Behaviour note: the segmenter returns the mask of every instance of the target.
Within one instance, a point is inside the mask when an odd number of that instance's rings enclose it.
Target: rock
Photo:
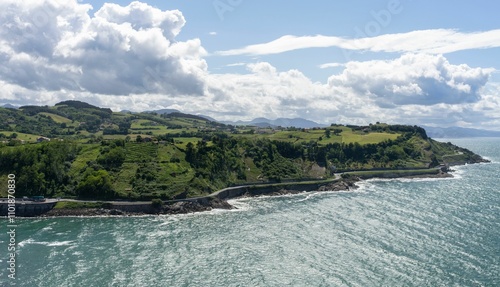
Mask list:
[[[359,178],[348,178],[350,179],[345,179],[335,182],[319,187],[318,191],[343,191],[347,190],[356,189],[357,187],[355,184],[355,182],[359,181]]]
[[[111,209],[108,214],[111,215],[124,215],[124,212],[120,210],[115,209]]]
[[[227,209],[234,209],[234,206],[230,205],[227,201],[219,199],[220,198],[215,198],[210,201],[210,205],[212,208]]]
[[[273,196],[277,196],[291,194],[297,194],[302,192],[298,190],[278,189],[280,190],[264,195]]]

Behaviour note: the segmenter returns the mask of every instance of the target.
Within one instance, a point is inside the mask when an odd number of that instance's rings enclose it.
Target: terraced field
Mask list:
[[[72,122],[73,121],[65,117],[55,114],[43,112],[39,113],[39,114],[47,116],[51,118],[57,123],[62,123],[71,124]]]
[[[5,136],[9,137],[14,133],[18,134],[17,135],[17,139],[26,141],[27,142],[36,142],[40,135],[30,134],[18,132],[6,131],[0,131],[0,133],[5,135]]]

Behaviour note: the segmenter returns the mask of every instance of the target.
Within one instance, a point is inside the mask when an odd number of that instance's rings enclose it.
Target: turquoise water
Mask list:
[[[240,208],[235,211],[216,211],[189,215],[122,218],[65,218],[18,220],[17,235],[18,250],[17,263],[17,286],[481,286],[500,286],[500,139],[451,140],[491,159],[493,163],[458,167],[453,179],[398,180],[370,181],[362,183],[360,189],[352,192],[309,193],[291,196],[260,198],[231,201]],[[1,257],[0,286],[7,286],[7,237],[3,231],[0,239]],[[2,230],[6,230],[6,223],[3,219]]]

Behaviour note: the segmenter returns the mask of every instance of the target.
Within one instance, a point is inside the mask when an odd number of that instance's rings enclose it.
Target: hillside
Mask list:
[[[480,162],[482,157],[448,143],[441,143],[428,138],[424,129],[414,126],[376,124],[367,126],[346,126],[333,124],[329,127],[308,129],[294,128],[261,128],[253,126],[233,126],[210,121],[203,117],[175,112],[167,114],[150,113],[115,113],[110,110],[75,101],[66,101],[50,107],[25,106],[17,110],[0,108],[0,175],[3,182],[9,174],[16,174],[17,196],[41,195],[58,197],[108,199],[112,198],[135,199],[150,199],[154,198],[171,199],[204,195],[228,186],[255,183],[309,180],[331,178],[335,172],[380,169],[424,169],[446,163]]]

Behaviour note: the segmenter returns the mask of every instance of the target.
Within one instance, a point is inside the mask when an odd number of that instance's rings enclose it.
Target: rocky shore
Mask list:
[[[236,209],[226,201],[232,198],[219,198],[215,196],[203,197],[205,198],[190,199],[174,202],[167,202],[160,206],[145,205],[143,211],[129,211],[112,207],[108,208],[86,208],[64,209],[53,209],[39,216],[43,217],[66,216],[129,216],[148,215],[171,214],[182,214],[207,211],[214,209]],[[343,191],[354,190],[359,187],[355,183],[364,179],[356,176],[350,176],[322,185],[317,183],[314,191]],[[276,196],[302,193],[304,190],[290,188],[278,188],[270,189],[268,187],[262,192],[246,192],[235,198],[266,196]],[[446,171],[442,170],[434,174],[426,174],[402,176],[393,175],[389,173],[388,176],[382,176],[379,178],[441,178],[454,177],[448,171],[452,171],[448,169]]]
[[[206,202],[190,201],[185,201],[177,202],[173,204],[169,205],[165,205],[159,210],[159,214],[182,214],[196,212],[209,211],[213,209],[233,209],[235,208],[226,201],[216,198],[212,198]]]
[[[452,178],[453,176],[453,175],[447,172],[440,171],[440,172],[436,174],[420,175],[406,176],[402,178],[405,178],[413,179],[420,178]],[[450,172],[454,170],[449,170]]]
[[[75,208],[71,209],[53,209],[39,216],[41,217],[49,217],[72,216],[80,216],[84,217],[91,216],[130,216],[141,215],[141,213],[132,213],[116,209],[94,208]]]
[[[144,211],[136,212],[131,212],[113,208],[71,208],[53,209],[39,216],[42,217],[78,216],[84,216],[82,217],[93,216],[99,217],[104,216],[133,216],[148,215],[171,214],[182,214],[207,211],[214,209],[231,209],[235,208],[226,201],[216,198],[212,198],[205,201],[188,201],[190,200],[176,202],[172,204],[163,204],[165,205],[155,207],[151,205],[147,206],[145,205]]]

